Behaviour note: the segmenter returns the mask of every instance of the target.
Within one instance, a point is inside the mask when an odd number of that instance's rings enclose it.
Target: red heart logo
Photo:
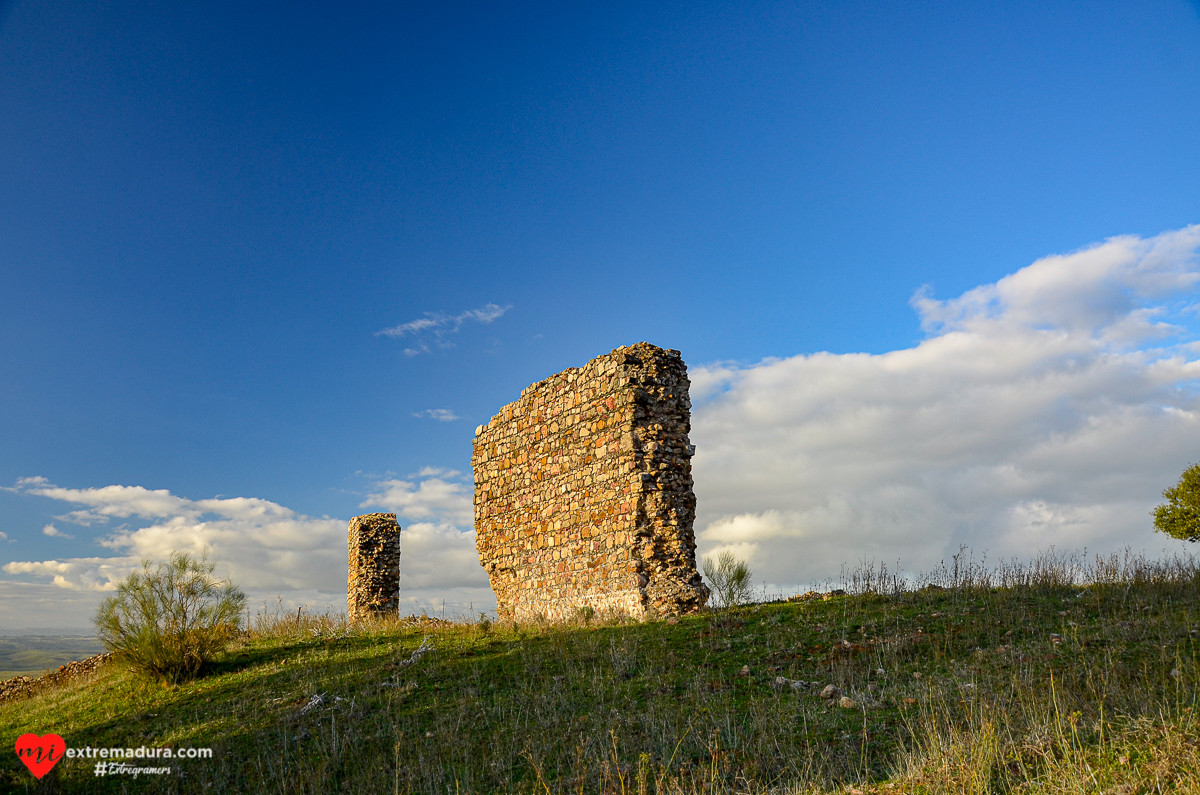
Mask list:
[[[40,737],[30,732],[19,737],[16,742],[16,753],[36,778],[40,779],[54,767],[64,754],[66,747],[63,738],[56,734],[47,734]]]

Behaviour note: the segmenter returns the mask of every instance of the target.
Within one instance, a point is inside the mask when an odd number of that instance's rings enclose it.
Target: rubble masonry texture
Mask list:
[[[372,513],[350,519],[348,531],[348,618],[351,623],[375,614],[399,614],[399,596],[400,529],[394,513]]]
[[[689,380],[680,352],[642,343],[618,349],[526,388],[517,401],[504,407],[488,424],[477,429],[473,450],[476,542],[480,561],[489,577],[501,617],[520,619],[539,617],[561,620],[577,616],[581,608],[628,613],[638,618],[693,612],[703,607],[709,593],[696,570],[693,526],[695,507],[691,469]]]

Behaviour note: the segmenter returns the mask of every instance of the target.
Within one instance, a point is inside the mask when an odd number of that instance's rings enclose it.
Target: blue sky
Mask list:
[[[696,472],[701,550],[736,546],[774,583],[809,582],[861,553],[919,568],[962,543],[1015,554],[1038,539],[1094,548],[1160,546],[1144,513],[1195,454],[1194,240],[1200,207],[1200,6],[1183,2],[1067,4],[607,4],[601,7],[474,4],[58,4],[12,0],[0,3],[0,480],[0,627],[23,627],[35,612],[78,626],[127,559],[185,542],[205,546],[231,576],[239,559],[257,560],[251,591],[335,604],[337,572],[348,517],[382,507],[406,513],[414,600],[487,603],[486,580],[472,561],[468,496],[471,431],[532,381],[639,339],[682,350],[697,383]],[[1048,469],[1109,487],[1093,493],[1033,476]],[[986,515],[962,507],[948,485],[966,480]],[[961,357],[1007,363],[987,375],[953,366]],[[821,569],[775,567],[791,550],[820,561]],[[958,421],[995,432],[948,442]],[[1022,537],[1016,525],[1076,529]],[[1095,362],[1095,379],[1072,382],[1082,363]],[[1152,462],[1130,454],[1164,439]],[[1053,331],[1077,347],[1029,340]],[[1107,470],[1095,472],[1097,449],[1111,454]],[[996,405],[982,418],[962,407]]]

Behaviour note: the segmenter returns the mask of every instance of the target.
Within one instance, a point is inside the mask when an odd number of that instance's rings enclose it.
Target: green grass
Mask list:
[[[73,685],[23,702],[0,704],[0,728],[8,748],[22,732],[59,733],[72,745],[213,747],[215,758],[177,761],[170,776],[94,777],[88,760],[64,760],[41,783],[42,790],[77,792],[439,792],[611,793],[803,792],[1200,792],[1197,707],[1200,564],[1187,557],[1158,563],[1133,556],[1094,561],[1053,556],[990,570],[959,558],[910,590],[870,566],[846,576],[851,595],[800,603],[763,604],[665,622],[591,621],[570,626],[504,625],[480,621],[425,625],[393,621],[346,631],[334,618],[259,617],[256,628],[202,680],[168,689],[113,667],[94,683]],[[35,792],[35,781],[10,751],[0,769],[0,789]],[[830,705],[816,693],[831,682],[859,704],[854,709]],[[427,638],[437,649],[408,668],[401,664]],[[775,686],[776,676],[821,683],[807,691]],[[325,704],[303,711],[313,694],[325,694]]]

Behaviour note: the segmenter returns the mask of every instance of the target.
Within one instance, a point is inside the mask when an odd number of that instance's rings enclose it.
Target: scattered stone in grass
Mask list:
[[[923,674],[919,671],[915,671],[913,674],[913,678],[918,680],[923,678]]]
[[[794,680],[781,676],[777,676],[774,681],[777,690],[785,686],[795,689],[809,689],[809,683],[799,680]]]
[[[666,624],[671,625],[678,625],[678,618],[674,616],[666,618]]]
[[[877,668],[876,670],[875,668],[875,674],[879,676],[883,676],[886,675],[885,669],[881,668]]]
[[[55,671],[40,677],[19,676],[0,682],[0,701],[20,699],[31,696],[40,691],[76,678],[92,673],[98,668],[112,659],[112,653],[106,653],[78,661],[74,661],[60,667]]]
[[[838,698],[841,694],[841,689],[832,684],[827,684],[821,691],[819,695],[822,699],[830,700]]]
[[[418,648],[410,656],[407,660],[400,661],[396,663],[396,668],[402,668],[410,666],[419,661],[421,657],[430,652],[434,651],[434,647],[430,641],[429,637],[425,637]]]
[[[750,669],[748,665],[743,665],[740,671],[739,676],[749,676],[750,672]]]
[[[842,696],[838,701],[839,707],[846,709],[854,709],[858,707],[858,703],[853,699],[847,696]]]
[[[304,715],[313,710],[318,708],[324,704],[326,694],[314,694],[305,706],[301,709],[300,714]]]

